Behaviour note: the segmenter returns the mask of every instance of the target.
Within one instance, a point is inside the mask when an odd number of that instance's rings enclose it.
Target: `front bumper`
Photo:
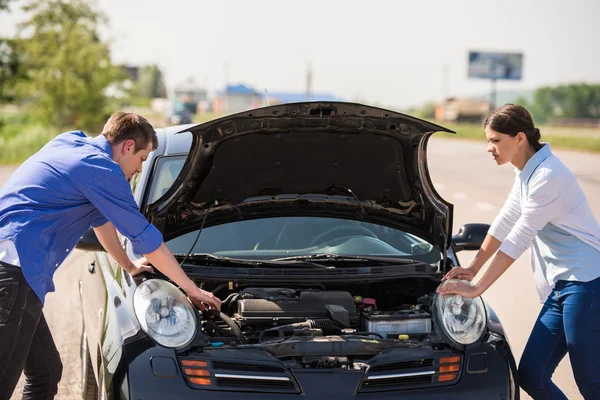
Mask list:
[[[174,352],[160,347],[151,347],[132,358],[127,357],[125,352],[119,374],[115,375],[112,387],[116,398],[149,400],[154,399],[193,399],[200,398],[204,400],[221,399],[259,400],[308,399],[359,399],[364,400],[413,399],[418,400],[441,399],[498,399],[507,400],[518,399],[518,391],[513,380],[514,366],[510,361],[511,357],[510,350],[503,344],[484,343],[468,346],[463,355],[464,362],[460,378],[457,383],[449,386],[399,390],[382,387],[376,391],[366,392],[361,391],[361,384],[365,376],[364,371],[339,368],[333,369],[291,369],[290,374],[299,393],[277,393],[278,388],[268,391],[252,389],[240,385],[234,389],[195,388],[187,380]],[[478,353],[477,363],[469,362],[470,356]]]

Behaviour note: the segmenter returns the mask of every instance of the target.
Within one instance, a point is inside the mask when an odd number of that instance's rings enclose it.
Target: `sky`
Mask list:
[[[307,0],[303,1],[231,0],[97,0],[96,5],[109,17],[109,28],[103,31],[104,37],[111,40],[114,61],[132,65],[157,64],[162,68],[169,89],[191,78],[210,91],[220,90],[227,83],[252,85],[257,91],[306,91],[306,69],[312,69],[312,91],[331,93],[350,101],[398,107],[418,106],[427,101],[439,101],[445,96],[462,96],[490,92],[489,80],[467,78],[468,50],[524,53],[523,77],[521,81],[497,81],[497,91],[527,91],[540,86],[574,82],[600,83],[600,0],[419,0],[367,1]],[[14,35],[16,24],[24,18],[16,1],[10,14],[0,13],[0,35]]]

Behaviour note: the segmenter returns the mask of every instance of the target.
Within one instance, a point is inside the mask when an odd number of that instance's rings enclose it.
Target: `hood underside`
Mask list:
[[[192,127],[193,143],[182,171],[169,191],[145,210],[150,221],[161,230],[166,240],[198,228],[206,216],[205,227],[237,220],[288,215],[303,216],[326,216],[362,220],[399,228],[420,236],[441,249],[446,248],[451,240],[452,206],[439,197],[432,185],[427,168],[426,151],[427,139],[436,131],[454,132],[437,125],[399,113],[358,104],[331,102],[306,102],[261,108],[225,117]]]

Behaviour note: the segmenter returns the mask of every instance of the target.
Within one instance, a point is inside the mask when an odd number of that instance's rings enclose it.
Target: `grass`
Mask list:
[[[2,113],[0,120],[0,164],[7,164],[20,163],[43,147],[49,141],[61,132],[57,129],[45,127],[32,119],[29,115],[20,113]]]
[[[208,113],[200,113],[193,116],[193,123],[197,124],[198,123],[202,123],[217,119],[224,116],[226,114],[212,113],[206,112]]]
[[[40,125],[29,125],[23,127],[23,129],[18,130],[18,134],[12,136],[0,134],[0,164],[15,164],[23,161],[43,147],[49,141],[61,132],[57,130],[46,128]]]
[[[540,129],[543,142],[548,142],[554,148],[577,150],[595,153],[600,153],[600,129],[561,127],[546,127],[542,126]],[[485,134],[482,126],[473,124],[459,124],[455,125],[441,124],[444,126],[457,132],[456,135],[441,133],[437,133],[438,137],[448,137],[471,140],[486,141]]]

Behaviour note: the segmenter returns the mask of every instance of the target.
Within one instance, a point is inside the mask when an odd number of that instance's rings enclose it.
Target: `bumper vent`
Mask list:
[[[417,360],[405,361],[391,364],[387,364],[376,366],[370,368],[371,373],[378,372],[388,371],[401,370],[416,369],[426,367],[432,367],[434,364],[434,359],[426,359],[422,360]]]
[[[197,389],[203,389],[231,391],[296,394],[300,392],[294,378],[283,368],[275,365],[261,364],[237,363],[204,359],[181,358],[180,363],[185,377],[190,386]]]
[[[361,384],[359,392],[371,392],[401,390],[443,386],[451,385],[457,383],[460,377],[460,373],[462,368],[462,357],[453,355],[446,357],[413,360],[391,363],[374,365],[369,368]]]

